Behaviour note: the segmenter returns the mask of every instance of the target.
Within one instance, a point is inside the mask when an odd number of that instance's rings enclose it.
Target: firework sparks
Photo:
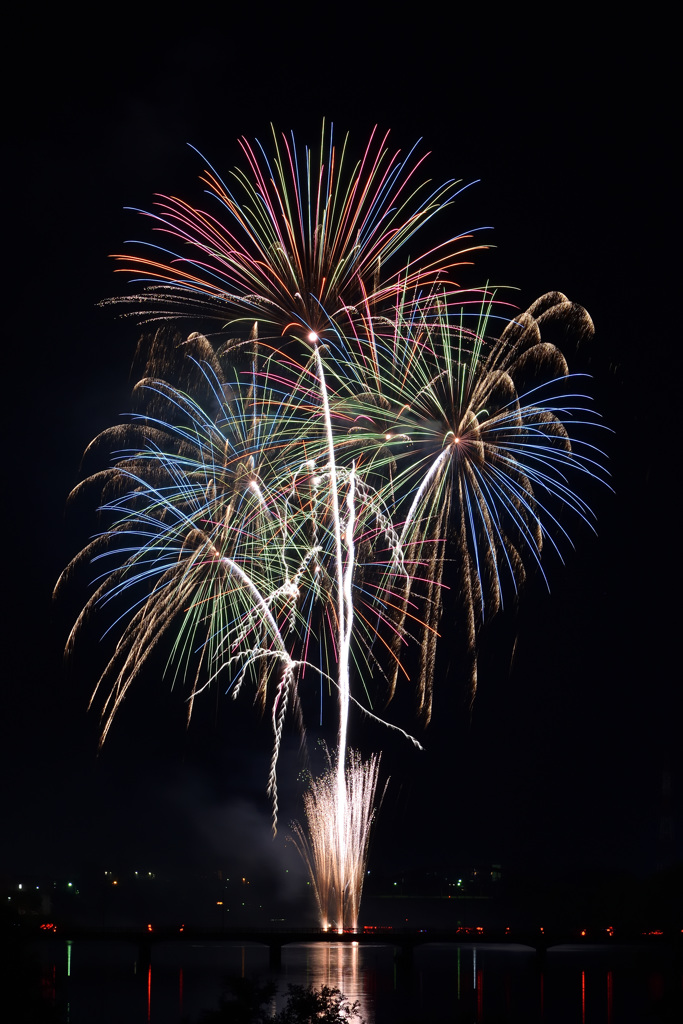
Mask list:
[[[135,305],[148,320],[178,317],[205,317],[225,325],[227,320],[257,321],[277,337],[293,333],[302,340],[311,332],[321,335],[343,310],[347,317],[357,305],[376,314],[393,303],[397,283],[415,293],[447,279],[456,268],[471,263],[472,253],[486,247],[472,242],[473,231],[462,233],[424,253],[412,254],[410,269],[384,270],[410,240],[453,201],[463,185],[453,181],[437,186],[418,180],[426,155],[418,157],[415,146],[406,156],[388,150],[388,133],[381,138],[374,129],[362,158],[351,167],[345,138],[340,147],[335,144],[333,130],[323,126],[318,151],[297,147],[293,137],[273,135],[271,157],[259,142],[239,141],[249,170],[235,169],[226,183],[211,167],[201,177],[215,212],[200,209],[176,197],[158,195],[154,212],[140,211],[172,247],[143,243],[148,253],[119,255],[120,269],[146,288],[136,295],[112,301]],[[450,291],[458,292],[458,284],[451,282]]]
[[[405,244],[457,195],[458,184],[419,185],[422,158],[391,152],[375,132],[356,166],[324,127],[317,154],[274,132],[272,158],[259,143],[240,142],[249,170],[235,170],[227,185],[212,168],[203,177],[214,212],[162,195],[149,217],[172,249],[153,244],[144,255],[121,256],[121,270],[138,276],[143,291],[125,299],[144,319],[209,318],[237,333],[215,346],[197,333],[181,344],[158,331],[145,359],[145,376],[137,387],[140,409],[131,424],[107,431],[90,447],[116,451],[113,464],[75,490],[98,489],[109,526],[76,557],[63,578],[84,562],[102,567],[95,590],[73,628],[67,650],[97,608],[114,608],[121,635],[92,698],[102,700],[103,740],[125,695],[161,641],[169,636],[174,676],[191,679],[188,714],[199,692],[227,673],[234,697],[251,677],[262,708],[270,707],[274,739],[268,786],[277,819],[276,768],[286,714],[292,709],[303,725],[300,689],[306,671],[335,685],[338,699],[337,750],[304,798],[308,833],[295,826],[297,844],[309,867],[322,919],[340,928],[357,923],[380,761],[346,749],[351,704],[377,719],[368,702],[352,695],[352,671],[363,680],[379,669],[394,693],[410,621],[420,640],[419,705],[428,722],[447,558],[456,566],[472,666],[471,697],[475,694],[478,628],[520,584],[548,545],[561,549],[566,511],[590,523],[591,509],[573,488],[578,476],[604,479],[603,458],[590,436],[597,422],[558,348],[540,335],[561,323],[584,335],[592,333],[589,315],[557,292],[544,296],[490,340],[494,292],[462,293],[451,275],[475,250],[468,231],[386,273]],[[320,666],[307,656],[312,646],[319,650]]]
[[[301,416],[310,417],[312,398],[303,372],[284,383],[281,362],[273,380],[264,369],[248,373],[248,386],[228,385],[219,358],[200,363],[196,354],[206,354],[206,339],[194,335],[182,350],[205,394],[202,404],[166,381],[145,377],[137,387],[149,400],[157,415],[139,413],[131,425],[108,431],[94,443],[94,448],[120,446],[112,468],[95,474],[75,491],[97,487],[103,495],[102,514],[114,522],[79,554],[65,574],[65,580],[82,562],[105,566],[95,590],[73,628],[67,647],[70,651],[86,620],[102,606],[121,607],[116,616],[122,634],[93,694],[91,704],[102,690],[102,742],[131,686],[164,636],[172,636],[170,659],[175,677],[192,678],[188,716],[198,694],[225,673],[230,679],[233,698],[238,696],[249,674],[255,680],[257,697],[264,709],[270,702],[274,741],[268,788],[277,821],[276,768],[286,713],[290,705],[301,722],[298,682],[302,671],[329,675],[305,660],[309,645],[332,643],[337,652],[341,750],[345,747],[350,695],[349,672],[353,618],[354,534],[357,528],[371,534],[389,530],[388,517],[368,487],[354,487],[354,473],[335,468],[332,448],[319,466],[302,450],[311,427],[302,428]],[[360,623],[366,632],[382,612],[381,598],[358,594],[367,612]],[[329,414],[317,418],[329,426]],[[341,802],[338,822],[345,821]]]
[[[327,770],[320,776],[312,778],[304,797],[306,829],[296,822],[292,825],[296,845],[308,867],[323,928],[336,927],[340,932],[346,927],[357,930],[370,835],[375,813],[375,798],[379,773],[380,755],[374,755],[364,762],[357,751],[348,750],[341,794],[338,766],[327,752]]]
[[[502,607],[507,583],[515,593],[525,578],[529,561],[542,570],[542,549],[548,544],[558,552],[569,536],[561,518],[568,512],[592,526],[592,512],[571,484],[582,476],[605,481],[604,456],[593,442],[598,420],[585,394],[576,392],[578,379],[570,375],[563,353],[542,337],[542,331],[559,325],[584,338],[594,329],[587,312],[559,293],[550,293],[509,322],[497,340],[488,336],[492,304],[485,300],[476,319],[434,294],[418,314],[399,305],[391,325],[367,323],[364,333],[356,329],[338,363],[337,402],[332,411],[339,461],[353,459],[385,500],[400,533],[397,547],[412,567],[406,575],[402,607],[406,610],[411,589],[422,593],[423,625],[419,687],[421,708],[428,720],[431,713],[433,668],[442,609],[444,565],[449,558],[457,572],[472,659],[471,696],[476,692],[476,643],[480,624]],[[396,635],[401,635],[404,612],[399,615]]]

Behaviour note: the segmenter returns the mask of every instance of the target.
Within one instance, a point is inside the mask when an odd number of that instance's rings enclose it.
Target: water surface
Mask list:
[[[274,981],[278,987],[272,1012],[284,1006],[288,984],[337,987],[353,1002],[358,1000],[366,1024],[502,1024],[645,1024],[649,1021],[683,1020],[683,971],[679,954],[668,948],[563,946],[549,951],[543,963],[530,948],[516,946],[432,944],[417,948],[410,962],[395,957],[393,946],[310,943],[283,947],[280,968],[270,966],[268,949],[258,944],[169,942],[153,946],[151,964],[142,964],[136,945],[113,941],[67,941],[56,939],[35,944],[41,967],[43,999],[54,1004],[68,1024],[185,1024],[196,1021],[203,1009],[217,1007],[224,976],[259,978],[260,982]]]

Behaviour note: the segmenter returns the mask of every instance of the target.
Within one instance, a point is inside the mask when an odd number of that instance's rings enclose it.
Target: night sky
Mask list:
[[[84,591],[53,607],[50,593],[61,570],[87,539],[92,523],[64,511],[87,442],[129,408],[130,369],[139,329],[96,303],[127,288],[108,257],[130,237],[148,237],[146,225],[123,207],[150,207],[155,190],[199,200],[201,163],[188,141],[223,171],[240,162],[239,135],[267,139],[269,122],[314,144],[325,115],[360,148],[376,123],[404,149],[421,136],[432,178],[477,181],[440,220],[442,232],[492,225],[480,238],[494,246],[468,272],[468,285],[490,280],[517,286],[519,307],[556,288],[589,309],[597,337],[572,357],[571,368],[590,373],[597,407],[613,432],[603,435],[615,493],[596,487],[585,495],[598,513],[597,535],[572,525],[576,549],[547,562],[551,595],[532,577],[519,605],[488,626],[481,639],[480,689],[470,717],[455,657],[442,647],[435,688],[435,722],[420,736],[427,749],[422,756],[375,732],[361,740],[386,744],[385,765],[392,778],[379,818],[369,864],[397,869],[450,863],[502,863],[505,870],[570,871],[597,866],[647,875],[658,866],[663,771],[671,778],[676,860],[683,858],[680,672],[678,666],[679,447],[673,421],[678,402],[678,324],[670,303],[676,286],[671,79],[663,28],[645,24],[536,21],[483,9],[476,22],[441,21],[429,3],[402,26],[340,10],[336,24],[293,8],[272,19],[264,8],[182,22],[113,18],[105,33],[58,16],[14,25],[5,98],[5,445],[5,628],[2,732],[3,832],[0,872],[8,880],[23,872],[68,874],[87,864],[163,864],[170,870],[238,862],[299,868],[284,840],[288,820],[298,814],[298,736],[288,733],[281,771],[283,833],[272,843],[265,790],[271,734],[245,694],[239,702],[208,696],[186,733],[182,694],[157,677],[139,681],[98,757],[96,715],[86,713],[94,655],[87,642],[67,671],[60,652]],[[396,708],[408,724],[411,697],[404,694]]]

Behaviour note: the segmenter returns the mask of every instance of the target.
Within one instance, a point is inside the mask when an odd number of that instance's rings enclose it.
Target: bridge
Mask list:
[[[341,932],[316,928],[209,928],[160,926],[148,925],[144,928],[108,928],[49,923],[36,930],[42,936],[74,941],[121,941],[138,945],[140,962],[144,965],[151,963],[152,947],[161,942],[224,943],[253,943],[268,946],[271,968],[280,967],[283,946],[294,944],[325,943],[393,946],[396,960],[409,964],[417,947],[428,944],[523,946],[533,950],[541,962],[549,949],[568,944],[600,945],[604,947],[637,944],[652,946],[675,945],[683,948],[683,931],[670,928],[649,930],[602,928],[568,930],[538,928],[533,930],[525,929],[469,927],[411,929],[387,927],[368,927],[357,931],[345,930]]]

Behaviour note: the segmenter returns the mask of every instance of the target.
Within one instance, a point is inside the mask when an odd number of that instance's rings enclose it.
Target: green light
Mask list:
[[[459,946],[457,949],[457,997],[460,1001],[461,989],[461,967],[460,950]]]

